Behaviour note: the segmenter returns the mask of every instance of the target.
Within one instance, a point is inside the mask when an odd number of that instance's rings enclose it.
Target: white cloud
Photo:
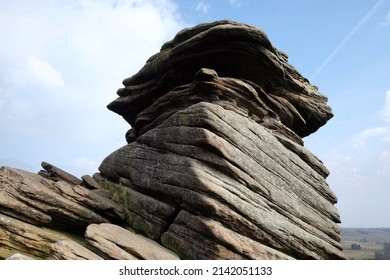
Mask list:
[[[366,145],[369,141],[375,141],[375,143],[370,143],[368,144],[375,145],[382,143],[390,143],[390,89],[386,93],[384,105],[383,109],[379,111],[379,115],[383,121],[383,125],[375,127],[366,128],[354,136],[352,137],[351,141],[352,145],[355,149],[359,149]]]
[[[359,145],[352,145],[349,143],[340,143],[331,151],[321,157],[325,164],[330,169],[330,175],[326,180],[339,199],[338,203],[336,206],[341,214],[342,226],[347,227],[379,227],[388,226],[390,222],[390,218],[382,214],[390,211],[390,205],[385,201],[390,195],[390,190],[387,183],[390,182],[390,142],[377,141],[386,135],[390,135],[386,129],[376,129],[371,131],[367,130],[363,134],[366,142]]]
[[[129,126],[121,117],[107,110],[106,105],[117,97],[116,91],[121,85],[122,80],[136,73],[144,64],[147,59],[158,51],[164,42],[171,39],[185,25],[181,22],[174,3],[170,0],[133,0],[103,1],[85,0],[63,1],[37,1],[22,0],[18,1],[3,1],[0,13],[0,128],[2,135],[2,145],[0,145],[0,156],[18,158],[32,165],[45,160],[61,166],[61,161],[65,165],[81,154],[94,154],[100,161],[111,152],[125,143],[124,135]]]
[[[88,173],[92,171],[90,170],[98,171],[98,168],[101,162],[87,157],[81,156],[79,157],[74,158],[70,161],[69,165],[73,171],[75,169],[79,171],[78,173],[80,174],[85,173],[85,174],[94,175]]]
[[[323,159],[330,172],[328,182],[340,199],[338,206],[342,219],[349,222],[342,226],[355,226],[374,227],[389,225],[390,219],[382,215],[390,210],[390,205],[385,201],[390,194],[390,190],[387,185],[390,180],[390,120],[388,119],[390,91],[387,91],[383,108],[378,115],[377,124],[362,130],[347,141],[342,143],[338,143],[332,152],[326,154]],[[360,207],[363,203],[368,207]]]
[[[363,147],[363,146],[367,144],[367,142],[373,139],[376,141],[380,140],[381,141],[386,142],[390,142],[390,127],[386,126],[381,126],[383,127],[368,128],[362,131],[358,134],[352,138],[352,143],[354,148],[359,149]]]
[[[379,161],[382,163],[378,170],[378,174],[379,173],[381,178],[384,178],[389,177],[390,171],[390,150],[383,150],[379,155]]]
[[[237,8],[241,7],[242,4],[241,4],[240,0],[229,0],[230,5]]]
[[[62,78],[60,73],[52,66],[46,61],[40,58],[33,56],[27,58],[26,67],[27,72],[26,74],[27,78],[33,82],[36,82],[45,85],[56,87],[60,87],[64,85],[64,82]],[[19,77],[22,78],[24,77]]]
[[[386,95],[384,107],[381,111],[380,114],[383,116],[384,120],[390,123],[390,91],[389,89],[386,93]]]
[[[209,10],[210,6],[203,2],[198,2],[197,7],[196,5],[196,10],[202,13],[203,14],[207,13]]]

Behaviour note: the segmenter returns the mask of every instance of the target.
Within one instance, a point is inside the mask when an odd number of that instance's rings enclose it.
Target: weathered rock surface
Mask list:
[[[123,209],[108,198],[90,194],[80,186],[71,186],[63,181],[53,181],[36,174],[25,171],[3,166],[0,170],[0,247],[2,247],[0,258],[5,258],[13,252],[21,252],[37,258],[48,258],[50,254],[50,246],[57,241],[71,238],[62,231],[83,232],[89,224],[94,223],[108,222],[109,220],[96,213],[101,209]],[[107,207],[101,207],[100,202],[104,202]]]
[[[102,224],[98,225],[90,225],[86,231],[86,241],[101,252],[100,254],[104,255],[110,259],[127,259],[132,260],[136,259],[149,260],[172,260],[179,259],[176,255],[157,243],[141,235],[132,232],[116,225],[110,224]]]
[[[184,30],[162,47],[159,53],[151,57],[137,74],[124,80],[124,88],[118,90],[119,97],[107,107],[123,116],[132,127],[125,136],[129,144],[112,153],[101,164],[99,178],[104,177],[115,201],[130,208],[135,217],[148,217],[148,230],[136,223],[129,223],[133,228],[176,252],[179,257],[189,259],[344,259],[339,237],[339,213],[333,205],[338,201],[325,180],[329,172],[320,160],[304,147],[301,138],[314,132],[333,116],[326,98],[288,63],[286,55],[274,48],[263,31],[250,26],[229,21],[220,21]],[[163,215],[156,211],[156,204],[166,210]]]
[[[88,225],[94,223],[103,223],[110,222],[110,219],[117,220],[122,220],[124,216],[123,208],[107,198],[78,185],[73,186],[64,181],[53,181],[29,172],[6,167],[0,168],[0,180],[1,184],[0,189],[0,212],[27,222],[37,225],[44,225],[48,227],[53,227],[71,231],[83,232]]]
[[[296,258],[337,258],[340,254],[341,247],[338,242],[339,230],[335,223],[339,221],[339,216],[333,205],[337,200],[322,177],[296,154],[284,146],[268,130],[249,119],[217,105],[201,102],[175,114],[160,126],[142,135],[134,142],[122,148],[106,158],[100,167],[101,172],[114,180],[127,182],[129,187],[158,198],[180,209],[179,214],[164,235],[163,244],[177,252],[181,257],[188,258],[196,252],[187,248],[194,241],[193,247],[203,250],[209,245],[208,251],[216,255],[222,249],[214,250],[225,245],[239,251],[242,244],[227,244],[223,241],[224,237],[217,238],[209,229],[198,226],[193,227],[195,218],[199,220],[199,225],[206,224],[205,220],[218,225],[221,229],[216,232],[235,232],[266,246]],[[180,218],[181,211],[185,211],[187,218]],[[166,223],[171,221],[173,217],[167,216]],[[185,247],[175,246],[181,242]],[[226,252],[218,257],[227,257]],[[310,165],[320,165],[319,161]],[[205,242],[210,234],[210,242]],[[247,254],[241,257],[251,258]]]
[[[163,45],[159,53],[151,57],[137,74],[124,80],[124,87],[118,90],[119,97],[107,106],[120,115],[132,126],[126,134],[127,144],[105,158],[94,176],[85,175],[80,179],[49,163],[42,162],[43,170],[36,174],[8,167],[0,168],[0,258],[7,258],[18,252],[35,259],[209,259],[344,259],[340,242],[339,214],[335,206],[337,199],[326,182],[329,171],[318,158],[305,148],[302,138],[316,131],[333,116],[325,97],[288,63],[287,55],[273,47],[263,30],[229,20],[199,25],[179,32],[173,40]]]
[[[93,178],[89,175],[84,175],[83,177],[82,175],[83,185],[90,189],[101,189],[101,187],[99,183]]]
[[[112,193],[112,199],[117,203],[123,206],[126,210],[126,223],[133,229],[151,239],[159,241],[161,236],[167,229],[176,216],[178,211],[178,207],[147,195],[130,188],[126,184],[126,180],[122,180],[124,184],[116,184],[102,178],[99,174],[94,174],[104,187]]]
[[[42,162],[41,166],[45,169],[43,170],[42,170],[38,173],[43,176],[55,181],[63,181],[67,182],[72,185],[79,185],[83,182],[80,179],[69,173],[51,164],[46,162]]]
[[[79,180],[65,180],[64,174],[68,174],[65,178],[77,178],[72,175],[56,167],[56,174],[63,174],[59,176],[39,175],[29,172],[3,166],[0,170],[0,259],[31,259],[78,260],[125,259],[177,259],[177,255],[153,241],[138,235],[118,225],[112,225],[107,222],[111,221],[120,224],[124,224],[130,219],[129,211],[113,201],[108,190],[104,190],[98,182],[90,176],[83,176],[83,181],[89,188],[73,184],[82,182]],[[139,224],[145,224],[140,217]],[[44,166],[53,166],[45,162]]]
[[[8,260],[35,260],[32,258],[19,253],[16,253],[11,256],[6,259]]]
[[[122,115],[134,128],[135,137],[139,135],[149,128],[148,123],[159,123],[173,112],[184,108],[191,104],[204,100],[204,96],[208,96],[209,91],[200,89],[193,93],[187,98],[175,98],[171,95],[182,96],[178,87],[192,82],[196,73],[202,68],[207,68],[215,70],[222,77],[236,78],[240,81],[232,83],[233,91],[225,91],[217,101],[222,102],[227,98],[236,97],[230,107],[248,112],[249,116],[272,127],[265,121],[274,119],[283,124],[300,136],[305,136],[315,131],[326,122],[332,115],[330,107],[326,104],[327,98],[318,93],[317,87],[313,86],[303,77],[287,61],[287,55],[273,47],[263,31],[254,27],[230,21],[221,21],[212,23],[199,25],[179,32],[174,39],[164,45],[159,53],[151,57],[143,68],[135,75],[122,81],[125,87],[118,90],[119,98],[108,105],[110,109]],[[170,111],[163,113],[150,110],[142,112],[149,107],[155,108],[157,104],[166,101]],[[220,82],[214,88],[214,92],[219,90]],[[250,86],[250,91],[244,90]],[[145,113],[154,113],[152,116]],[[157,101],[160,96],[164,98]]]
[[[56,260],[103,260],[103,258],[93,252],[80,244],[72,240],[68,239],[66,240],[61,240],[51,245],[51,247],[49,259]]]
[[[7,258],[13,254],[18,252],[31,257],[40,258],[47,258],[50,253],[50,248],[51,244],[63,239],[69,239],[69,237],[55,230],[39,227],[5,215],[0,213],[0,259]]]

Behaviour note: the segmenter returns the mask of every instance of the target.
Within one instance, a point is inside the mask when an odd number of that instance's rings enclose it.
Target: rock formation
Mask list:
[[[126,209],[112,200],[110,195],[92,178],[88,176],[82,176],[88,180],[74,181],[76,177],[44,161],[42,165],[46,170],[38,172],[40,175],[17,169],[6,167],[0,168],[0,258],[21,259],[25,258],[44,259],[78,259],[82,260],[95,259],[173,259],[178,258],[175,254],[154,241],[148,239],[125,228]],[[22,253],[22,257],[13,253]],[[93,186],[100,186],[96,190]]]
[[[128,144],[106,157],[93,177],[85,176],[81,180],[47,163],[41,164],[45,170],[37,175],[9,168],[3,168],[0,173],[0,244],[13,251],[42,258],[65,259],[220,259],[344,259],[339,236],[339,215],[334,205],[338,201],[325,180],[329,173],[323,163],[304,147],[302,138],[314,132],[333,116],[326,98],[288,63],[287,55],[273,47],[263,31],[251,26],[230,21],[213,22],[180,31],[173,40],[163,45],[160,52],[150,58],[138,73],[123,81],[124,87],[118,90],[119,97],[108,105],[109,109],[121,115],[132,127],[126,134]],[[17,228],[27,227],[36,235],[43,236],[47,228],[61,231],[44,238],[45,243],[32,246],[46,248],[32,255],[24,246],[23,236]],[[85,232],[85,239],[80,240],[62,236],[69,232],[79,234]]]

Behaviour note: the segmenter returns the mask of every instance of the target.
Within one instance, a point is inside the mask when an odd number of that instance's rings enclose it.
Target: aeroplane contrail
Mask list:
[[[328,57],[325,60],[320,66],[314,73],[311,77],[310,80],[314,79],[325,67],[335,56],[347,43],[352,37],[372,16],[376,11],[385,1],[386,0],[379,0],[369,11],[356,25],[344,38]]]

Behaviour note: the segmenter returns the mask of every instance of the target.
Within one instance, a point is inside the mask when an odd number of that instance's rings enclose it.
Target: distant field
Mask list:
[[[390,243],[390,228],[342,228],[341,233],[341,243],[344,249],[344,253],[348,259],[365,260],[371,260],[375,259],[375,252],[384,252],[384,243]],[[361,250],[351,250],[351,244],[356,244],[361,246]]]

